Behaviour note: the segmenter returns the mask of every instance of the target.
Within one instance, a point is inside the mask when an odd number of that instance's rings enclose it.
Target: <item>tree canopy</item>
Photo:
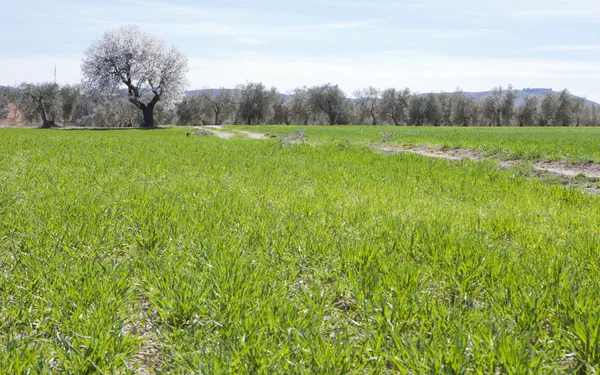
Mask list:
[[[159,101],[174,102],[181,98],[184,92],[186,81],[185,77],[188,70],[187,59],[181,52],[174,47],[168,48],[164,42],[142,32],[138,26],[124,26],[119,29],[109,31],[101,38],[95,41],[85,53],[82,69],[86,89],[99,91],[108,96],[117,95],[120,90],[126,89],[128,94],[128,100],[142,111],[144,116],[144,127],[154,127],[153,109]]]

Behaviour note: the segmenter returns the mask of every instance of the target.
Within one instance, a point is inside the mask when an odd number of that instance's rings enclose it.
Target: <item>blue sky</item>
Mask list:
[[[569,88],[572,92],[600,102],[600,1],[584,0],[499,0],[413,1],[376,0],[372,1],[330,0],[278,1],[274,0],[168,1],[107,0],[102,2],[25,0],[8,2],[2,5],[4,15],[0,27],[0,84],[14,85],[24,81],[48,81],[53,79],[54,65],[58,70],[58,80],[63,83],[79,82],[81,56],[91,42],[108,30],[127,24],[138,24],[146,31],[181,49],[190,59],[189,88],[230,87],[249,81],[259,81],[285,92],[298,86],[331,82],[339,84],[348,94],[362,86],[409,88],[419,92],[452,91],[459,86],[467,91],[483,91],[495,86],[512,83],[515,87]]]

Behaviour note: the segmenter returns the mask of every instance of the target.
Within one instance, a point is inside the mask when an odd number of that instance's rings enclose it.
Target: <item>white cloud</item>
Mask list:
[[[535,50],[540,51],[555,51],[559,52],[562,51],[566,52],[575,51],[600,51],[600,44],[573,44],[569,45],[553,45],[540,47]]]
[[[256,38],[244,37],[237,37],[236,40],[241,43],[243,44],[254,45],[264,45],[266,44],[265,40]]]
[[[359,20],[361,21],[340,22],[336,22],[317,24],[301,25],[297,26],[302,29],[310,29],[319,31],[330,30],[351,30],[362,29],[374,25],[378,20]]]
[[[452,29],[430,28],[413,28],[411,29],[400,29],[395,31],[395,35],[402,34],[408,34],[413,38],[421,40],[434,38],[441,39],[452,39],[475,38],[487,36],[495,31],[492,29]]]
[[[508,15],[513,18],[522,20],[539,21],[562,20],[589,21],[600,21],[600,12],[597,8],[596,10],[583,7],[581,8],[572,8],[540,9],[512,12]]]
[[[383,11],[399,11],[425,15],[430,19],[434,18],[455,19],[463,19],[469,15],[468,21],[477,23],[482,18],[490,18],[505,17],[520,20],[538,21],[555,20],[600,21],[600,3],[596,0],[505,0],[499,1],[457,0],[452,1],[442,0],[431,0],[427,1],[407,0],[402,1],[374,0],[369,2],[354,0],[340,0],[335,2],[341,6],[359,8],[367,10],[377,9]]]
[[[138,23],[143,29],[152,32],[152,30],[157,28],[162,30],[161,35],[180,37],[207,37],[216,36],[231,37],[238,41],[246,42],[255,41],[261,41],[262,43],[246,43],[249,44],[264,44],[265,38],[276,39],[321,39],[334,37],[333,32],[337,31],[342,32],[349,30],[356,30],[361,27],[366,27],[371,21],[355,21],[357,22],[341,23],[307,24],[287,25],[273,25],[246,23],[229,23],[225,22],[219,23],[206,22],[202,23],[195,22],[169,23],[152,23],[144,22]]]
[[[327,16],[319,15],[304,16],[292,13],[274,13],[237,7],[212,7],[194,4],[183,5],[169,2],[158,1],[142,2],[138,0],[129,0],[116,5],[108,5],[88,4],[65,7],[65,11],[55,16],[62,20],[70,20],[81,30],[95,34],[99,34],[110,28],[115,28],[123,24],[136,24],[146,31],[168,39],[212,37],[223,37],[249,45],[262,45],[267,40],[337,40],[367,33],[376,33],[383,39],[396,35],[407,35],[422,38],[463,38],[479,36],[485,33],[490,29],[458,28],[404,27],[392,19],[375,18],[369,13],[363,17],[359,14],[350,19],[339,20],[335,15]]]

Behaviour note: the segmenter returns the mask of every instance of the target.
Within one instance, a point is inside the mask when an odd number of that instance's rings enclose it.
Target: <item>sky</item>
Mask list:
[[[24,82],[53,81],[55,65],[59,83],[79,83],[82,56],[90,44],[109,30],[128,24],[137,24],[146,32],[180,49],[189,58],[188,89],[232,87],[248,81],[261,82],[285,93],[296,87],[330,83],[338,84],[350,96],[355,89],[368,86],[404,88],[408,87],[417,92],[453,92],[458,86],[466,91],[486,91],[492,87],[512,85],[516,88],[539,88],[568,89],[575,94],[600,103],[600,0],[421,0],[375,0],[369,1],[347,0],[223,0],[219,1],[105,0],[101,2],[66,0],[50,1],[36,0],[2,1],[3,16],[0,29],[0,85],[14,85]]]

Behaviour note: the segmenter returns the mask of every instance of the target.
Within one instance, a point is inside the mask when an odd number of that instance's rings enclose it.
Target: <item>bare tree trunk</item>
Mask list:
[[[335,115],[330,113],[328,117],[329,117],[329,125],[335,125],[336,116]]]
[[[40,112],[40,116],[42,120],[42,124],[41,128],[49,128],[48,122],[46,116],[45,110],[43,105],[41,101],[36,99],[38,103],[38,109]]]
[[[143,128],[152,128],[155,126],[153,113],[155,105],[160,101],[160,94],[156,91],[154,91],[154,96],[151,101],[147,104],[140,102],[139,97],[136,90],[136,97],[130,97],[129,101],[137,107],[143,112],[144,122],[141,126]],[[130,92],[136,88],[130,87]]]
[[[41,128],[46,129],[47,129],[51,128],[55,126],[55,122],[53,121],[47,120],[43,120],[43,122]]]
[[[53,120],[51,120],[47,119],[46,113],[43,107],[41,111],[42,124],[41,128],[46,129],[52,128],[55,124]]]
[[[144,124],[141,126],[144,128],[151,128],[155,126],[154,122],[153,113],[154,107],[153,105],[149,105],[142,109],[143,113],[144,121]]]

